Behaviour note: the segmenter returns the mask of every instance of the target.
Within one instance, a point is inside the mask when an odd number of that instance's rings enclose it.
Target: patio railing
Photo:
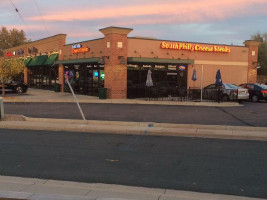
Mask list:
[[[128,98],[140,98],[150,100],[171,101],[201,101],[201,89],[197,88],[193,88],[185,89],[187,88],[167,87],[154,87],[156,86],[150,87],[141,86],[137,87],[128,87],[128,91],[127,92]],[[229,96],[231,98],[224,98],[222,91],[219,93],[217,89],[205,89],[207,90],[202,90],[202,101],[206,102],[227,101],[236,101],[237,99],[237,95],[230,93]]]

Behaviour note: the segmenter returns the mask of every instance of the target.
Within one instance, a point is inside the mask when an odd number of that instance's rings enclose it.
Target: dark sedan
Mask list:
[[[26,93],[28,88],[28,85],[23,83],[19,81],[17,81],[11,80],[4,84],[5,90],[5,92],[11,92],[22,93]],[[0,91],[2,91],[2,83],[0,83]]]
[[[266,100],[267,102],[267,85],[261,84],[244,83],[244,84],[239,85],[244,88],[248,89],[249,93],[249,98],[254,102],[258,102],[260,100]]]

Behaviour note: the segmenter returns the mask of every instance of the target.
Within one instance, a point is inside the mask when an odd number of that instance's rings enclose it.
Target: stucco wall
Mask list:
[[[200,87],[201,75],[201,66],[203,65],[204,69],[203,78],[203,84],[204,88],[207,85],[215,82],[216,71],[219,69],[221,70],[223,82],[227,82],[232,83],[239,84],[247,82],[248,66],[248,54],[249,50],[247,47],[239,46],[232,46],[212,44],[191,43],[185,42],[181,42],[182,43],[190,44],[194,46],[198,44],[205,47],[212,47],[214,46],[231,48],[229,53],[215,52],[211,52],[191,51],[187,50],[167,49],[161,49],[161,42],[174,43],[180,43],[180,42],[170,41],[162,41],[150,39],[128,38],[128,57],[140,57],[157,58],[180,59],[185,59],[194,60],[194,64],[188,66],[188,87]],[[194,83],[191,79],[194,67],[197,71],[197,81]]]

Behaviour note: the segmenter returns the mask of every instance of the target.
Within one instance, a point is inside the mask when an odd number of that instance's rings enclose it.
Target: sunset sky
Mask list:
[[[61,33],[67,34],[67,43],[71,43],[104,37],[98,30],[105,27],[112,26],[125,27],[135,29],[128,36],[141,36],[167,40],[195,42],[243,45],[244,40],[248,40],[252,34],[267,32],[267,0],[0,0],[0,25],[10,29],[15,28],[24,30],[28,38],[35,40]],[[19,13],[15,12],[15,7],[18,9]]]

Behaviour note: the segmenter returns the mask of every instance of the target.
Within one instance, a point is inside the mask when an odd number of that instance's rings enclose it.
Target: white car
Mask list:
[[[234,84],[228,83],[223,83],[221,91],[221,97],[222,101],[236,100],[240,101],[249,99],[249,94],[248,89],[242,88]],[[218,90],[215,85],[216,84],[212,84],[207,86],[204,88],[204,98],[216,100],[218,97]]]

